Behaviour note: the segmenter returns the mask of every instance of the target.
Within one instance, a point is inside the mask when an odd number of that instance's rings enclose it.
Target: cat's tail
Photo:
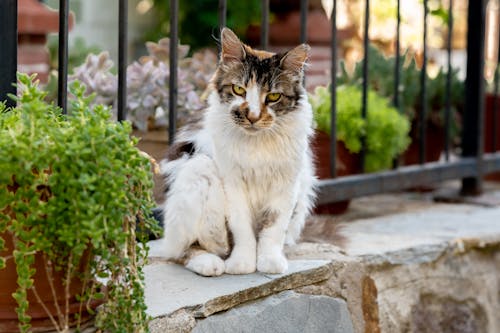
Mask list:
[[[288,245],[293,245],[298,241],[307,219],[311,214],[316,198],[316,194],[318,181],[315,175],[314,167],[312,163],[312,159],[308,159],[308,162],[299,179],[300,189],[297,202],[293,212],[291,220],[287,230],[285,242]]]
[[[177,172],[182,169],[182,167],[194,154],[196,149],[193,141],[186,138],[176,138],[176,140],[173,144],[169,146],[165,159],[160,162],[160,168],[161,174],[165,177],[167,185],[166,191],[168,191],[168,187],[173,179],[175,179]],[[185,133],[181,130],[180,134]]]
[[[183,154],[183,155],[175,159],[166,159],[161,161],[160,164],[160,169],[161,173],[165,178],[168,187],[176,177],[176,174],[181,170],[183,165],[188,161],[190,156],[187,154]]]

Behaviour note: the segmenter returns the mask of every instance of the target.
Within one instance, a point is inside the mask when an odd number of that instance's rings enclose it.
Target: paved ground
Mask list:
[[[441,203],[433,200],[436,196],[451,195],[458,186],[457,182],[451,182],[434,192],[409,192],[368,197],[353,201],[347,214],[339,216],[316,217],[305,231],[310,237],[339,246],[349,255],[377,254],[424,245],[438,244],[462,238],[477,238],[486,239],[490,237],[497,237],[500,232],[500,185],[493,183],[489,183],[485,194],[476,198],[466,198],[464,203]],[[328,224],[338,225],[340,235],[344,237],[345,241],[340,240],[339,244],[324,238],[319,232]]]

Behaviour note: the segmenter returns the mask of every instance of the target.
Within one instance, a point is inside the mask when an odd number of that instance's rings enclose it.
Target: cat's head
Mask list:
[[[304,67],[308,57],[309,46],[305,44],[300,45],[290,51],[276,54],[264,51],[256,50],[242,43],[230,29],[224,28],[221,34],[221,52],[219,65],[212,82],[221,103],[233,122],[250,134],[271,128],[280,118],[298,110],[300,106],[299,100],[305,96],[305,90],[303,86]]]

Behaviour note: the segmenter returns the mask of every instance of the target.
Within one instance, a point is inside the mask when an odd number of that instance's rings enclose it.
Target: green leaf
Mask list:
[[[93,294],[93,298],[97,300],[100,300],[105,298],[105,294],[100,292],[99,293],[95,293]]]

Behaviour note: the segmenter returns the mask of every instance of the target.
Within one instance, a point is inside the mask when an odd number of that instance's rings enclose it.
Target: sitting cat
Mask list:
[[[283,252],[284,243],[294,243],[299,236],[314,199],[315,178],[309,140],[312,133],[312,112],[303,83],[304,67],[308,56],[309,46],[303,44],[285,53],[277,54],[256,50],[242,43],[231,30],[224,28],[221,33],[221,51],[220,62],[212,80],[208,106],[200,122],[185,126],[177,136],[162,167],[168,184],[167,198],[164,204],[164,250],[167,257],[183,263],[188,269],[205,276],[215,276],[223,273],[236,274],[252,273],[256,270],[268,273],[281,273],[287,270],[288,264]]]

